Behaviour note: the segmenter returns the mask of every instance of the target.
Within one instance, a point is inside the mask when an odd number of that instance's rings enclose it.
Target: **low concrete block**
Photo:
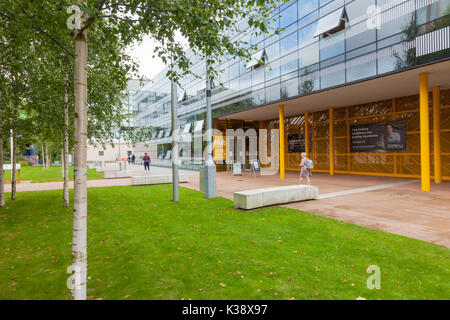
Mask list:
[[[172,183],[172,176],[170,175],[149,175],[145,176],[132,176],[132,185],[135,186],[142,185],[146,185],[163,184]],[[179,182],[181,183],[188,182],[189,180],[189,175],[184,174],[180,174],[179,177]]]
[[[125,171],[105,171],[104,174],[104,178],[107,179],[120,178],[124,178],[136,176],[140,176],[149,175],[149,171],[141,170],[129,170]]]
[[[245,209],[252,209],[260,207],[307,200],[316,199],[319,194],[318,188],[314,186],[304,185],[294,185],[292,186],[285,186],[248,190],[234,193],[234,203],[235,207]]]

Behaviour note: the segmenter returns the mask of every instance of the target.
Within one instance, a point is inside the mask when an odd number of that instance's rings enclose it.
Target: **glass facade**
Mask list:
[[[247,67],[245,61],[226,56],[217,68],[220,72],[212,93],[213,117],[217,117],[289,98],[297,97],[319,91],[414,67],[431,62],[450,58],[450,48],[437,45],[432,41],[449,42],[438,37],[450,35],[450,0],[294,0],[282,4],[275,10],[273,27],[280,28],[280,33],[250,37],[249,33],[235,35],[235,40],[245,40],[258,46],[258,50],[265,49],[266,66]],[[165,129],[170,128],[170,83],[163,71],[133,99],[136,106],[135,124],[139,126],[151,126]],[[205,62],[192,55],[193,71],[201,80],[192,75],[183,78],[179,90],[179,122],[181,126],[204,118],[205,106]],[[337,10],[343,12],[341,20],[331,21]],[[317,36],[319,23],[325,30]]]

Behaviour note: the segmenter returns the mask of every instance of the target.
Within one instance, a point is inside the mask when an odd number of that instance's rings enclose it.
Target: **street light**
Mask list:
[[[212,124],[211,101],[211,80],[209,70],[208,56],[205,60],[206,70],[206,131],[207,153],[207,158],[204,167],[204,175],[205,199],[215,198],[217,196],[216,191],[216,167],[212,155],[213,142],[212,139]]]

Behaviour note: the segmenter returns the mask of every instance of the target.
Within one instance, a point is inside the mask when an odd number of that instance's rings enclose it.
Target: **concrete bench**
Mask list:
[[[145,176],[133,176],[132,179],[132,184],[133,186],[144,185],[165,184],[172,183],[172,176],[170,175],[149,175]],[[181,183],[190,181],[189,180],[189,175],[184,174],[180,174],[179,177],[179,182]]]
[[[317,187],[305,185],[293,185],[291,186],[285,186],[248,190],[234,193],[234,205],[236,208],[249,209],[279,204],[315,199],[319,196],[319,191]]]
[[[99,172],[103,172],[118,171],[119,169],[119,167],[117,166],[112,166],[108,167],[96,168],[96,171]]]
[[[147,174],[148,175],[150,174],[149,171],[141,170],[127,170],[125,171],[104,171],[104,177],[105,179],[122,178],[126,178],[136,176],[143,176]]]

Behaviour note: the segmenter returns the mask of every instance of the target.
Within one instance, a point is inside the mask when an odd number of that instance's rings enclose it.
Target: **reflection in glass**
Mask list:
[[[299,94],[303,95],[306,94],[312,93],[314,91],[319,89],[319,72],[310,72],[306,67],[303,74],[299,79]]]
[[[252,71],[252,86],[254,86],[256,85],[264,82],[264,75],[265,69],[263,68],[257,68]]]
[[[318,38],[314,38],[313,36],[317,26],[317,21],[314,22],[306,26],[298,31],[298,45],[299,47],[303,47],[308,45],[313,42],[318,41]]]
[[[440,0],[429,5],[421,8],[417,10],[417,25],[421,25],[430,22],[443,16],[448,15],[450,14],[450,0]]]
[[[281,11],[280,14],[281,18],[280,19],[280,28],[285,28],[293,23],[297,21],[297,3],[294,3],[287,8]]]
[[[335,56],[344,53],[345,49],[345,35],[344,30],[341,31],[331,36],[324,38],[323,37],[320,41],[320,59],[321,61]]]
[[[347,82],[354,81],[376,75],[376,53],[372,53],[367,55],[350,60],[346,62]]]
[[[360,22],[361,21],[366,20],[367,16],[367,9],[371,6],[376,4],[374,0],[356,0],[358,1],[353,1],[345,6],[350,25],[353,25]]]
[[[316,63],[319,62],[319,43],[315,43],[298,51],[299,61],[299,68],[302,68]]]
[[[299,0],[298,7],[298,18],[301,18],[314,11],[318,9],[318,0]]]
[[[276,42],[266,47],[265,50],[267,57],[269,61],[273,61],[279,58],[280,54],[279,43],[277,40]]]
[[[280,49],[281,55],[282,55],[291,51],[297,47],[297,32],[294,32],[280,40]]]
[[[409,26],[411,22],[413,16],[409,13],[410,14],[405,14],[396,19],[383,23],[377,33],[377,38],[382,39],[400,32]],[[396,9],[398,12],[398,6],[381,14],[381,21],[385,21],[389,19],[396,14]]]
[[[334,66],[323,69],[320,72],[320,77],[321,89],[334,86],[341,84],[345,82],[345,63],[340,63],[342,64],[334,65]]]
[[[275,60],[277,61],[270,62],[265,68],[265,80],[268,81],[280,76],[280,71],[279,60]]]
[[[286,99],[290,97],[297,96],[298,94],[298,78],[295,78],[290,80],[282,82],[280,87],[281,89],[281,93],[280,91],[281,97],[281,99]]]
[[[298,70],[298,63],[297,52],[294,52],[290,54],[285,56],[280,59],[280,71],[281,75],[283,75],[293,71]]]
[[[242,90],[250,88],[252,84],[251,83],[251,73],[247,73],[247,74],[241,76],[240,79],[239,84],[240,90]]]
[[[280,99],[280,84],[277,84],[266,88],[266,102],[270,102],[275,101]]]
[[[235,77],[239,76],[239,70],[240,66],[239,62],[234,64],[230,67],[230,79],[237,78]]]
[[[376,29],[367,29],[367,24],[365,21],[346,29],[346,51],[352,50],[368,44],[372,42],[376,41]]]

